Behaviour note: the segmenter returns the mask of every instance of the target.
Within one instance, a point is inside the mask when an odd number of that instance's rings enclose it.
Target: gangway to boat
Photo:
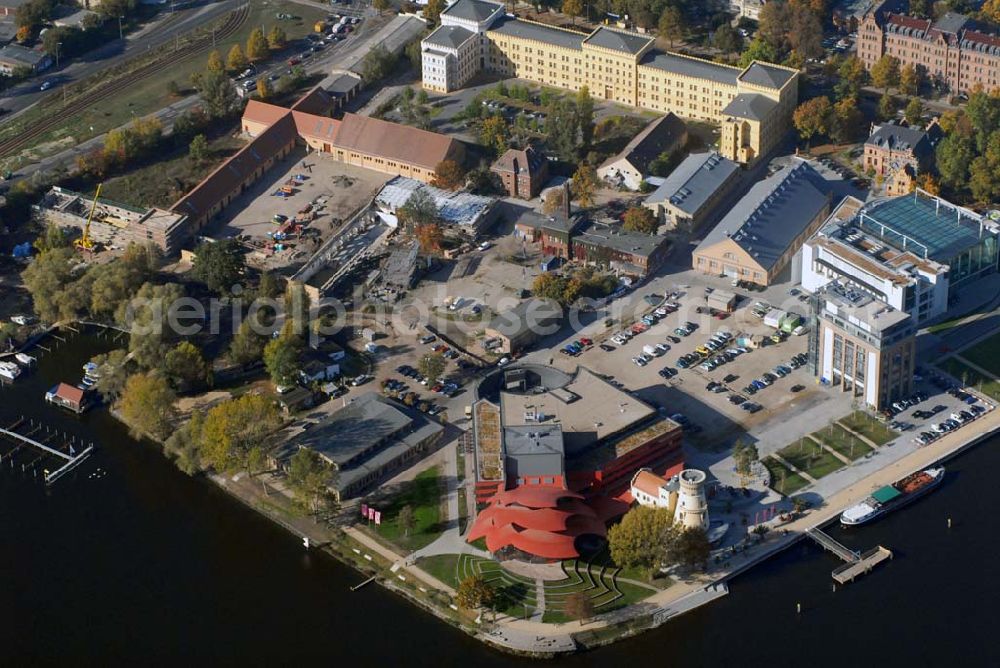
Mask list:
[[[863,553],[848,548],[817,527],[806,530],[806,534],[822,547],[835,555],[846,563],[833,570],[832,578],[842,585],[852,581],[856,578],[867,573],[878,564],[893,557],[892,551],[880,545]]]

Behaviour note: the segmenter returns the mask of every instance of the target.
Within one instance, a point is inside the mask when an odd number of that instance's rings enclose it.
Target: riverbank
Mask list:
[[[352,587],[375,575],[375,582],[486,645],[511,653],[538,658],[600,647],[652,630],[680,616],[727,595],[729,580],[770,559],[804,537],[806,529],[830,523],[843,508],[867,496],[875,488],[892,482],[912,472],[948,459],[974,446],[1000,429],[1000,411],[992,410],[987,415],[923,448],[903,456],[834,495],[802,517],[784,526],[789,534],[771,533],[749,550],[732,556],[728,567],[711,569],[707,575],[680,582],[640,603],[586,623],[546,624],[510,619],[485,630],[453,608],[452,593],[447,585],[421,576],[422,571],[381,545],[380,549],[351,537],[338,523],[319,522],[297,510],[278,477],[252,478],[244,473],[233,476],[208,476],[214,486],[295,536],[310,538],[311,549],[300,549],[306,555],[317,551],[353,568],[358,576]],[[349,601],[355,595],[345,584],[343,596]],[[340,596],[329,592],[332,601]]]

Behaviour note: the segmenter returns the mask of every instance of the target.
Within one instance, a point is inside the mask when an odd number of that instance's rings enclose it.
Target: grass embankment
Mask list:
[[[542,620],[551,624],[571,621],[564,608],[566,599],[573,594],[583,593],[591,600],[596,614],[608,612],[643,600],[657,591],[656,587],[620,581],[616,567],[604,563],[603,557],[594,561],[568,560],[561,563],[565,578],[544,582],[545,608]],[[535,580],[506,571],[497,561],[466,555],[439,555],[420,559],[416,565],[443,582],[457,588],[461,580],[476,574],[482,575],[499,593],[497,612],[515,617],[531,616],[538,606],[537,585]],[[669,586],[671,580],[665,579],[665,586]]]
[[[182,96],[193,93],[190,80],[191,75],[204,69],[208,54],[212,49],[208,49],[173,62],[168,72],[153,74],[116,93],[112,103],[105,99],[81,111],[61,124],[36,138],[22,153],[37,159],[76,145],[129,122],[134,118],[150,114],[178,100],[170,91],[171,80],[180,87]],[[224,60],[232,47],[238,43],[245,53],[248,37],[255,28],[263,26],[266,33],[273,25],[279,25],[285,32],[290,43],[313,31],[315,21],[325,17],[327,12],[320,9],[284,0],[265,3],[252,3],[249,17],[237,31],[227,38],[218,40],[215,46]],[[58,109],[38,105],[0,129],[0,140],[17,134],[29,125]],[[91,78],[82,85],[74,88],[75,94],[102,84],[103,74]],[[290,46],[281,52],[274,52],[271,57],[272,62],[298,52],[295,46]],[[5,169],[14,168],[24,161],[15,156],[0,163]],[[295,18],[289,20],[277,20],[277,13],[288,14]],[[136,65],[125,66],[124,72],[132,71]],[[73,93],[68,93],[67,102],[73,103]]]
[[[813,437],[821,441],[828,447],[845,457],[853,461],[863,457],[872,452],[872,448],[859,438],[836,424],[831,425],[812,434]],[[860,433],[864,431],[856,430]]]
[[[761,461],[769,471],[771,482],[770,487],[781,494],[790,496],[810,483],[805,478],[794,472],[782,463],[771,457],[767,457]]]
[[[800,470],[817,479],[823,477],[844,466],[841,461],[810,438],[805,437],[781,450],[777,453],[788,462]]]
[[[1000,382],[985,375],[956,358],[952,356],[939,365],[943,369],[966,385],[974,388],[1000,402]]]
[[[997,333],[975,345],[959,353],[962,358],[982,368],[995,376],[1000,376],[1000,333]]]
[[[441,519],[441,497],[442,481],[438,467],[433,467],[416,475],[414,480],[407,483],[399,493],[392,497],[388,506],[381,509],[383,514],[381,524],[371,526],[381,537],[408,552],[422,548],[440,536],[443,529]],[[414,521],[412,529],[408,532],[399,525],[399,514],[402,508],[408,505],[412,508]]]

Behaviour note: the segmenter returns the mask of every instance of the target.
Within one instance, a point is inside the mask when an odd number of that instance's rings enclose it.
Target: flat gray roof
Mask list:
[[[490,323],[488,328],[512,339],[517,339],[525,333],[539,327],[546,327],[554,322],[558,322],[562,317],[562,309],[557,303],[541,298],[531,298],[495,316]]]
[[[666,179],[647,199],[648,203],[668,202],[678,209],[694,217],[716,191],[735,174],[739,172],[739,165],[715,152],[711,151],[689,155],[674,169]]]
[[[443,429],[441,425],[429,420],[417,411],[395,403],[372,391],[360,396],[319,424],[293,438],[290,443],[315,451],[338,468],[335,485],[340,490],[347,489],[356,481],[378,471],[426,439]]]
[[[729,237],[766,269],[773,267],[791,244],[822,211],[829,203],[831,188],[819,173],[802,160],[797,164],[788,166],[756,184],[706,236],[698,246],[698,250],[710,247]]]
[[[487,19],[495,12],[504,6],[498,3],[488,2],[484,0],[458,0],[441,13],[445,15],[456,18],[478,22],[481,22]]]
[[[755,61],[747,69],[740,77],[740,80],[751,84],[779,89],[785,85],[794,75],[795,73],[784,68],[778,67],[771,64]]]
[[[701,59],[668,52],[650,51],[643,58],[640,64],[648,66],[665,71],[692,77],[712,80],[724,84],[736,86],[740,71],[736,68],[727,66]]]
[[[653,38],[635,33],[624,32],[601,26],[584,41],[590,45],[634,54],[638,54],[652,42]]]
[[[443,25],[439,27],[423,40],[424,42],[448,48],[457,49],[469,39],[475,36],[475,33],[459,26]]]
[[[724,108],[723,113],[730,116],[760,121],[764,119],[777,104],[774,100],[764,95],[751,93],[743,93],[738,95]]]
[[[489,29],[489,31],[542,42],[576,50],[582,50],[582,43],[586,35],[552,27],[542,24],[520,20],[516,18],[505,16]]]
[[[666,237],[659,235],[652,235],[624,230],[621,225],[611,225],[592,221],[578,232],[575,240],[594,245],[608,248],[640,257],[648,257],[666,241]]]

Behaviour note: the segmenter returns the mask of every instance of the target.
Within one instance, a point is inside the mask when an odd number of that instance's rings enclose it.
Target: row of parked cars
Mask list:
[[[926,445],[946,434],[959,428],[985,414],[986,410],[983,406],[978,403],[970,403],[968,410],[964,409],[957,412],[953,412],[948,418],[942,421],[931,425],[929,430],[921,432],[918,436],[913,439],[914,443],[921,445]]]
[[[593,345],[593,341],[589,338],[585,337],[581,337],[581,338],[570,343],[563,347],[560,351],[563,354],[571,356],[576,356],[582,353],[587,348]]]

